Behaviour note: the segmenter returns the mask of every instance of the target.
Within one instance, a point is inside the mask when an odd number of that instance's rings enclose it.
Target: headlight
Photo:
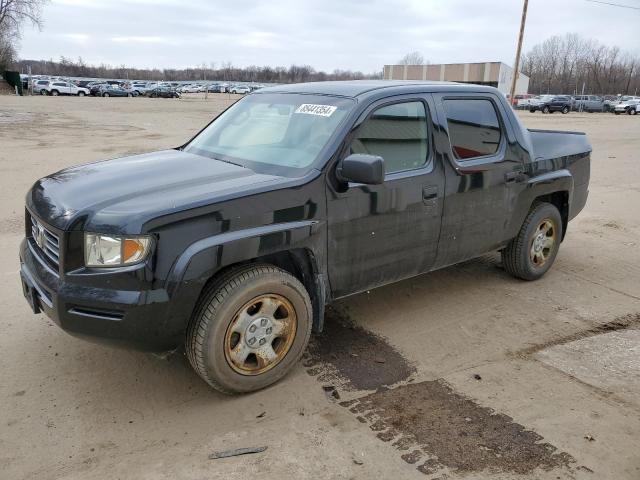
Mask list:
[[[89,233],[85,233],[85,265],[88,267],[113,267],[130,265],[138,263],[144,260],[150,251],[151,243],[150,237],[143,236],[135,237],[122,237]]]

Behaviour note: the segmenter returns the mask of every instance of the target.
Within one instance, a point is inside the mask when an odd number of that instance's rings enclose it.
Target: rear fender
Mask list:
[[[560,169],[533,177],[528,180],[525,188],[518,198],[513,218],[511,220],[507,229],[508,233],[508,238],[515,238],[533,204],[538,198],[552,195],[559,192],[566,192],[568,201],[568,206],[571,204],[574,187],[574,180],[570,171],[566,169]]]

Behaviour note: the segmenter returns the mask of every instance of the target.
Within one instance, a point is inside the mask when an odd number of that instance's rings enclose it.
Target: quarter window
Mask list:
[[[384,160],[386,174],[419,168],[427,162],[428,145],[426,111],[423,102],[416,101],[389,105],[378,109],[361,125],[350,145],[350,153],[361,153],[381,156]]]
[[[490,100],[478,99],[444,100],[444,109],[446,114],[451,145],[456,158],[463,160],[491,155],[497,153],[501,140],[501,128],[495,108]]]

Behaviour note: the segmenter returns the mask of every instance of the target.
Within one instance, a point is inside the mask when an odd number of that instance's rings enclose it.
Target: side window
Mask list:
[[[414,101],[389,105],[375,110],[372,114],[359,128],[350,146],[350,153],[361,153],[381,156],[384,160],[386,173],[390,173],[414,169],[418,168],[426,164],[428,152],[427,122],[425,106],[422,102]]]
[[[457,99],[443,101],[446,114],[451,145],[456,158],[463,160],[496,154],[498,150],[502,137],[500,125],[496,111],[491,101],[483,99]]]

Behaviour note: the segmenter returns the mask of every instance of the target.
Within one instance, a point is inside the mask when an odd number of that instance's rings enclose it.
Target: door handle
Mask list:
[[[422,198],[425,205],[431,206],[435,206],[437,201],[438,191],[438,186],[424,186],[422,192]]]
[[[513,172],[509,172],[505,173],[505,183],[510,183],[515,182],[519,183],[525,180],[526,176],[520,171],[511,171]]]

